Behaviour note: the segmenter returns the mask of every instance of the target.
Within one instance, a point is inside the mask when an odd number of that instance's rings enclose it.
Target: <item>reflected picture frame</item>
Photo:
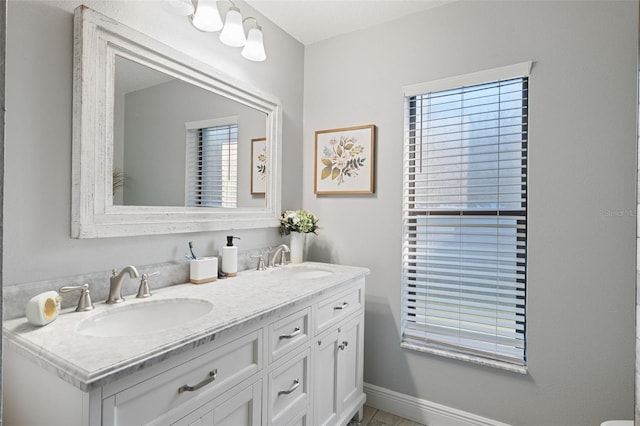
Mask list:
[[[255,139],[251,139],[251,195],[266,195],[267,167],[266,138],[257,138]]]
[[[314,187],[314,193],[318,195],[329,194],[374,194],[375,148],[375,124],[315,131]]]

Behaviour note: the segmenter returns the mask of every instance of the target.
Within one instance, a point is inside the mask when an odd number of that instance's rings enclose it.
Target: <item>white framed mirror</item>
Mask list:
[[[75,10],[74,34],[73,152],[72,187],[72,238],[92,238],[277,227],[281,201],[280,169],[282,113],[279,99],[234,79],[199,61],[84,6]],[[266,139],[262,164],[256,165],[251,140]],[[255,167],[262,172],[264,191],[255,192]]]

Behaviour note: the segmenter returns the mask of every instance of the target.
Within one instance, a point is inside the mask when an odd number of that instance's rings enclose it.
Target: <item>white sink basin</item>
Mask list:
[[[214,306],[209,302],[204,300],[190,299],[175,299],[171,300],[152,301],[115,307],[102,313],[90,317],[80,322],[76,330],[81,334],[100,337],[119,337],[143,335],[161,331],[176,327],[198,318],[210,312]]]
[[[307,279],[313,279],[325,277],[334,274],[334,271],[330,269],[317,266],[310,266],[302,265],[298,266],[294,265],[288,265],[277,269],[272,272],[275,274],[280,275],[284,278],[289,279],[298,279],[302,280]]]

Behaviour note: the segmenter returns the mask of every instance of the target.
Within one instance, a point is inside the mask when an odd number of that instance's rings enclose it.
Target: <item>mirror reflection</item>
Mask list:
[[[176,206],[199,207],[265,207],[265,194],[255,189],[264,173],[264,156],[256,152],[256,141],[265,139],[267,117],[265,113],[117,55],[115,61],[113,145],[113,205],[138,206]]]

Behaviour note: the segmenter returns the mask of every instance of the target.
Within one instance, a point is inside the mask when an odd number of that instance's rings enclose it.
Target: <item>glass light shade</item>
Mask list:
[[[224,26],[216,4],[216,0],[198,0],[196,8],[192,18],[192,22],[195,27],[201,31],[212,32],[218,31]]]
[[[188,16],[194,13],[194,8],[193,4],[191,0],[165,0],[164,5],[165,9],[175,14],[182,16]]]
[[[241,53],[243,57],[249,60],[256,61],[262,61],[266,60],[266,55],[263,42],[263,35],[261,27],[256,25],[249,30],[246,43]]]
[[[220,40],[226,45],[234,47],[240,47],[246,45],[246,39],[242,22],[242,17],[239,9],[234,6],[230,8],[226,15],[224,27],[220,35]]]

